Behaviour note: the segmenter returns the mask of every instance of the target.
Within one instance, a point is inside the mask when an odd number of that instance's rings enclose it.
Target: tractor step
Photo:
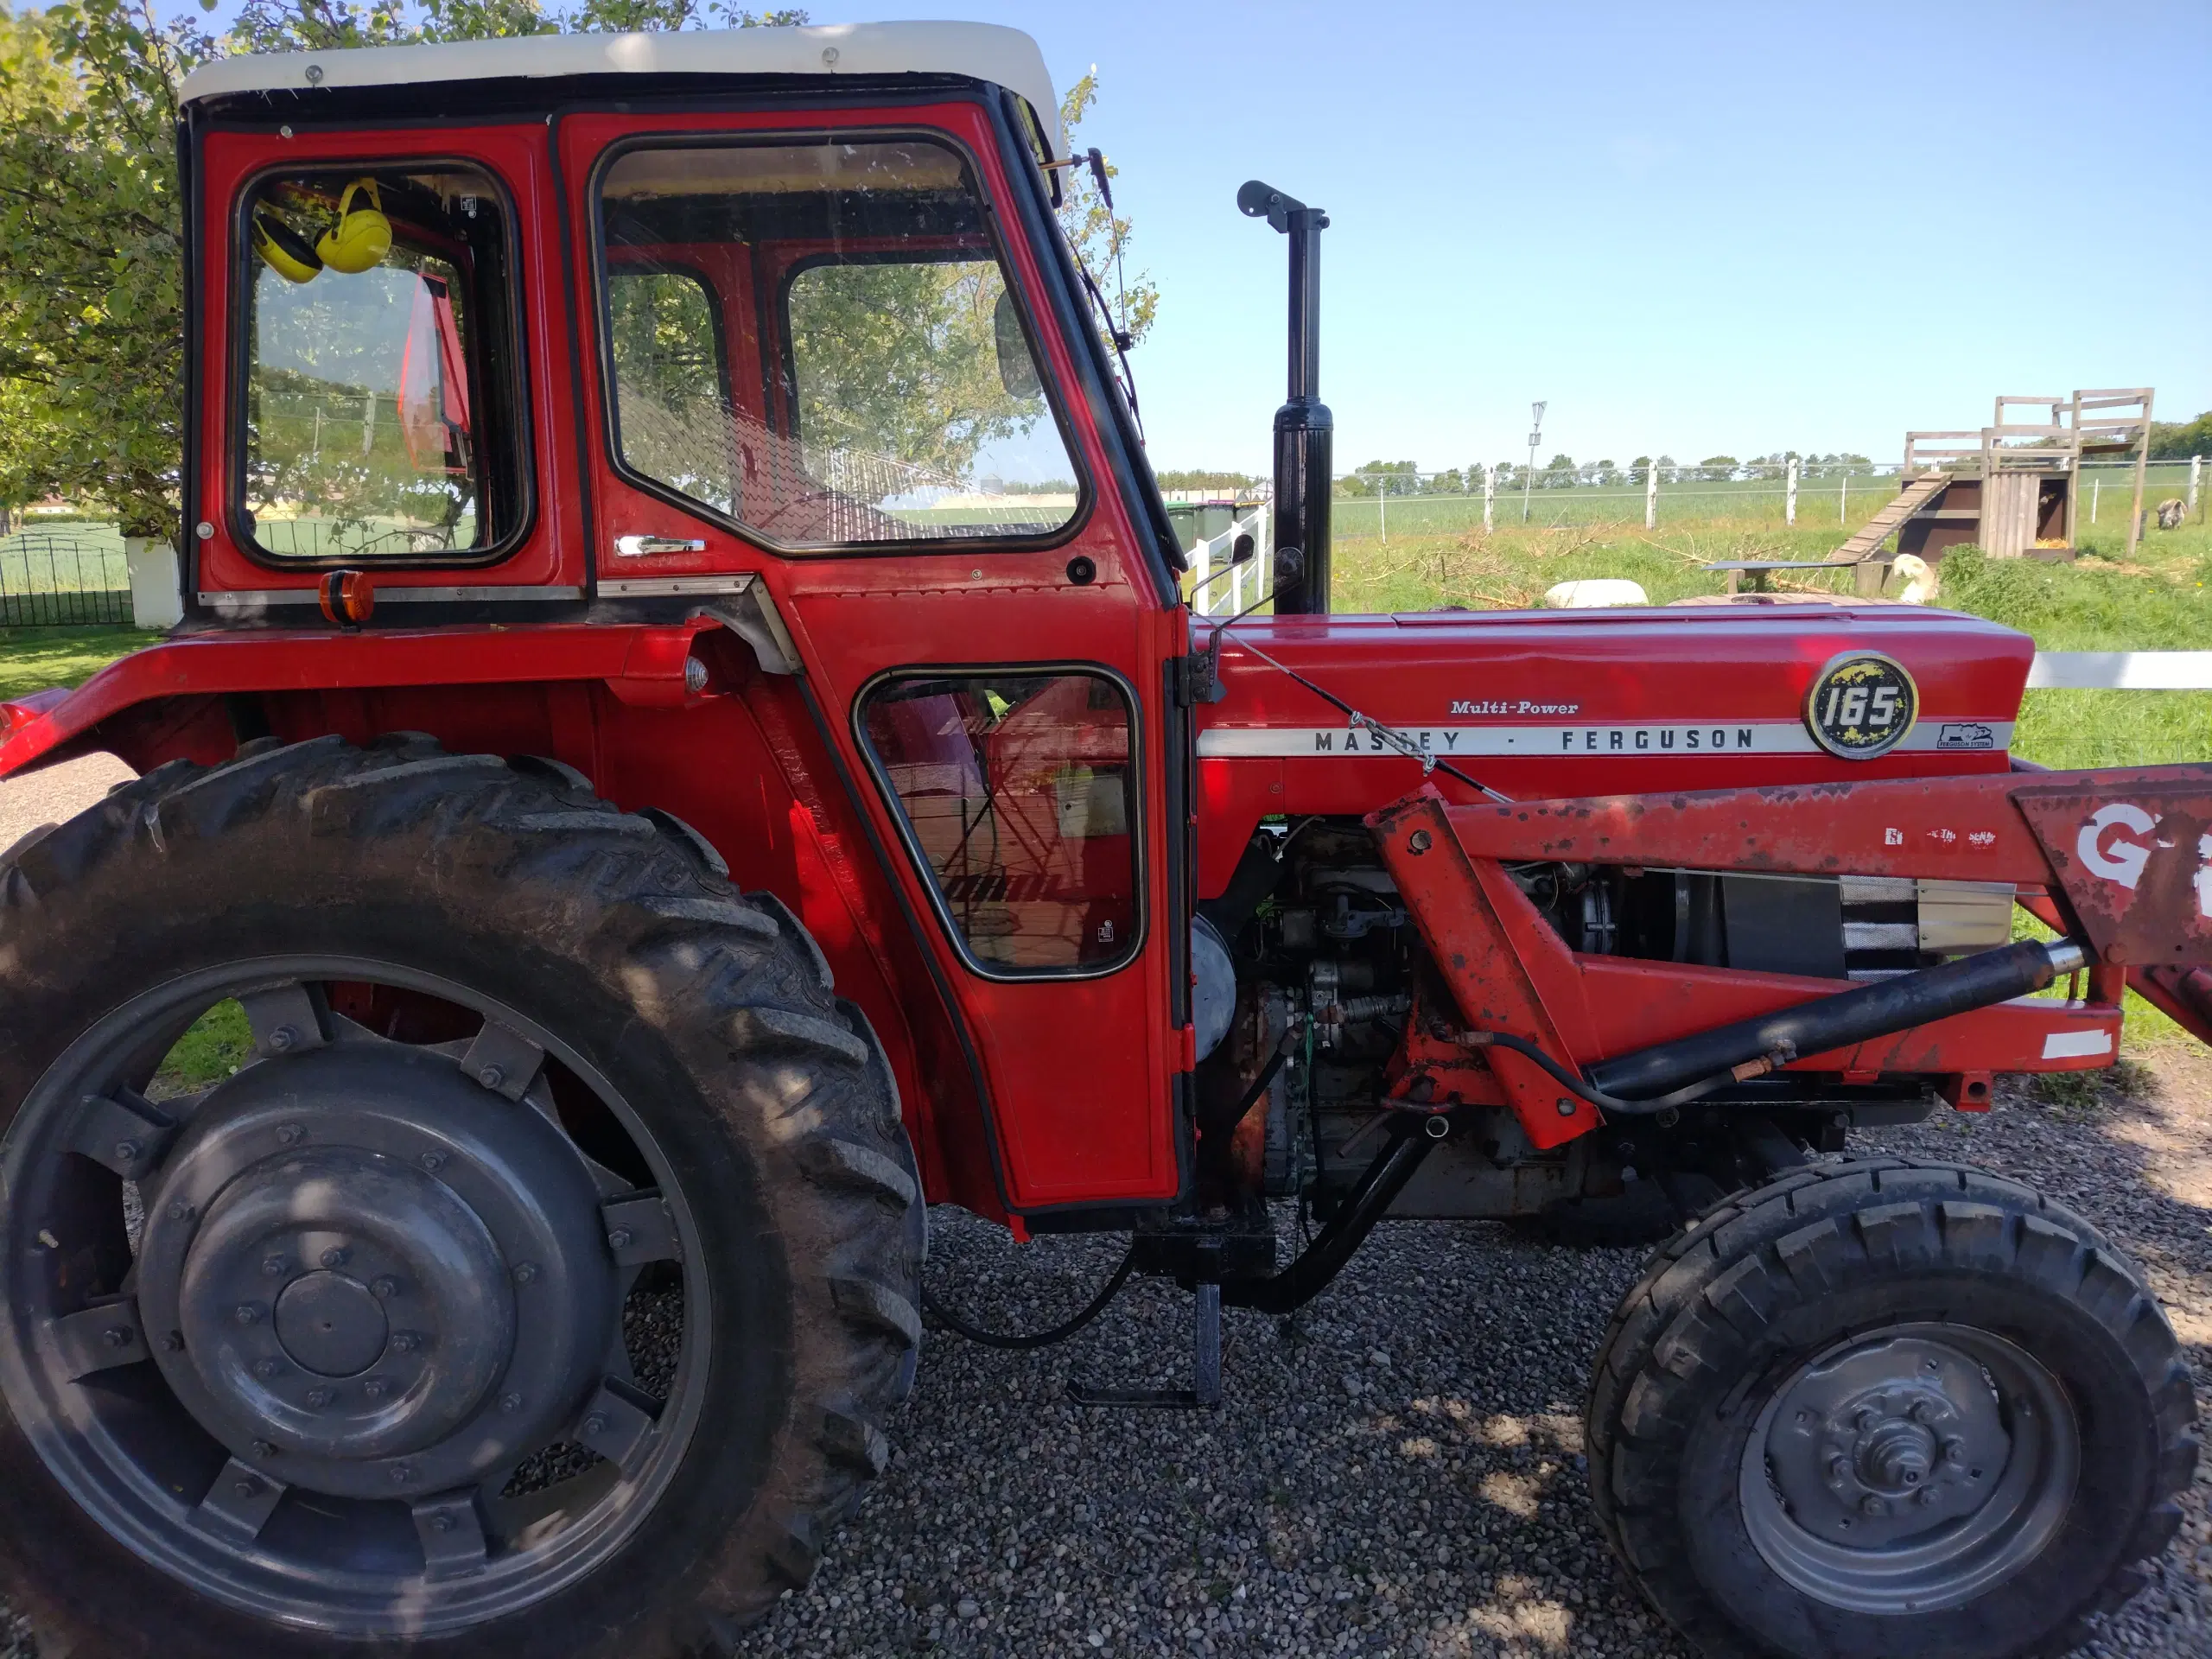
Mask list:
[[[1221,1285],[1217,1282],[1202,1282],[1196,1287],[1192,1382],[1190,1388],[1155,1389],[1099,1388],[1071,1381],[1067,1385],[1068,1398],[1076,1404],[1097,1407],[1177,1409],[1216,1409],[1222,1402]]]
[[[1172,1409],[1217,1409],[1222,1402],[1222,1242],[1216,1238],[1199,1241],[1195,1258],[1198,1268],[1193,1343],[1192,1387],[1162,1389],[1098,1388],[1071,1380],[1066,1388],[1072,1402],[1086,1406]]]

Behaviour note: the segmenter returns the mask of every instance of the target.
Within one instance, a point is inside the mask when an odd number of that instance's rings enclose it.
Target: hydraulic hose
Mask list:
[[[1771,1053],[1815,1054],[1879,1038],[2041,989],[2059,975],[2082,967],[2087,956],[2080,945],[2063,940],[2050,944],[2026,940],[1644,1049],[1591,1067],[1588,1078],[1597,1091],[1642,1099],[1696,1079],[1708,1079]]]
[[[1134,1241],[1117,1268],[1088,1304],[1070,1319],[1043,1331],[1031,1333],[996,1332],[975,1325],[946,1308],[925,1286],[922,1300],[928,1313],[957,1334],[985,1346],[1010,1351],[1035,1350],[1068,1339],[1096,1319],[1116,1297],[1135,1268],[1136,1245]]]
[[[2037,990],[2083,965],[2087,955],[2078,944],[2064,940],[2046,944],[2025,941],[1648,1048],[1592,1067],[1586,1079],[1564,1068],[1535,1045],[1503,1032],[1473,1032],[1460,1039],[1471,1047],[1503,1047],[1531,1061],[1572,1096],[1614,1115],[1649,1116],[1673,1109],[1808,1053],[1818,1053],[1885,1036]]]

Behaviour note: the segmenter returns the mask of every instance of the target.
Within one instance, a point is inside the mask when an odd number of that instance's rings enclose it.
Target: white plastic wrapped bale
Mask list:
[[[1543,604],[1546,608],[1590,608],[1644,606],[1650,604],[1646,591],[1636,582],[1624,579],[1598,578],[1563,582],[1550,588],[1544,595]]]

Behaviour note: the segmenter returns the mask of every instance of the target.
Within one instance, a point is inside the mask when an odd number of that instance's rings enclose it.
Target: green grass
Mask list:
[[[162,1099],[202,1090],[230,1076],[251,1057],[252,1050],[251,1030],[243,1007],[236,1001],[226,1001],[206,1012],[172,1048],[149,1086],[149,1097]]]
[[[120,626],[90,628],[0,628],[0,700],[51,687],[79,685],[107,664],[131,652],[158,641],[162,635]]]
[[[1728,518],[1646,532],[1637,521],[1446,534],[1340,537],[1334,549],[1336,608],[1351,612],[1423,611],[1452,605],[1480,609],[1532,607],[1557,582],[1618,576],[1639,582],[1655,603],[1724,591],[1724,578],[1700,567],[1713,561],[1826,558],[1840,539],[1834,526],[1788,528]],[[1942,562],[1938,603],[2022,629],[2045,650],[2212,649],[2212,526],[2192,523],[2174,532],[2152,531],[2126,563],[2120,525],[2082,529],[2082,556],[2072,565],[1987,559],[1963,550]],[[2212,692],[2038,690],[2027,693],[2014,748],[2024,757],[2060,768],[2163,763],[2212,757]],[[1847,593],[1849,573],[1786,572],[1777,588]]]

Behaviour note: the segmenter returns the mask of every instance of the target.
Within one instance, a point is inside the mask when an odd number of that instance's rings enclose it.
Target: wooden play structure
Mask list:
[[[2126,555],[2131,556],[2139,536],[2153,403],[2152,388],[2075,390],[2069,397],[2001,395],[1995,399],[1993,424],[1978,430],[1908,432],[1900,493],[1885,515],[1916,494],[1922,499],[1894,523],[1899,553],[1912,553],[1933,563],[1953,546],[1973,543],[1995,557],[2031,556],[2069,561],[2075,556],[2081,466],[2087,457],[2133,454],[2133,498],[2127,522]],[[1878,550],[1883,535],[1867,540],[1881,514],[1837,550],[1838,561],[1856,562]],[[2049,419],[2032,423],[2007,416],[2022,409],[2045,411]]]
[[[1774,570],[1853,567],[1857,593],[1878,596],[1891,563],[1907,554],[1934,565],[1953,547],[1973,544],[1993,556],[2070,560],[2075,556],[2081,467],[2088,457],[2133,454],[2133,490],[2124,556],[2132,556],[2142,532],[2143,501],[2153,407],[2153,388],[2077,389],[2066,397],[2004,394],[1995,397],[1993,423],[1979,429],[1908,431],[1897,493],[1823,561],[1724,561],[1706,568],[1726,572],[1732,594],[1747,577],[1756,591]],[[2014,417],[2017,410],[2044,410],[2049,418],[2031,423]]]

